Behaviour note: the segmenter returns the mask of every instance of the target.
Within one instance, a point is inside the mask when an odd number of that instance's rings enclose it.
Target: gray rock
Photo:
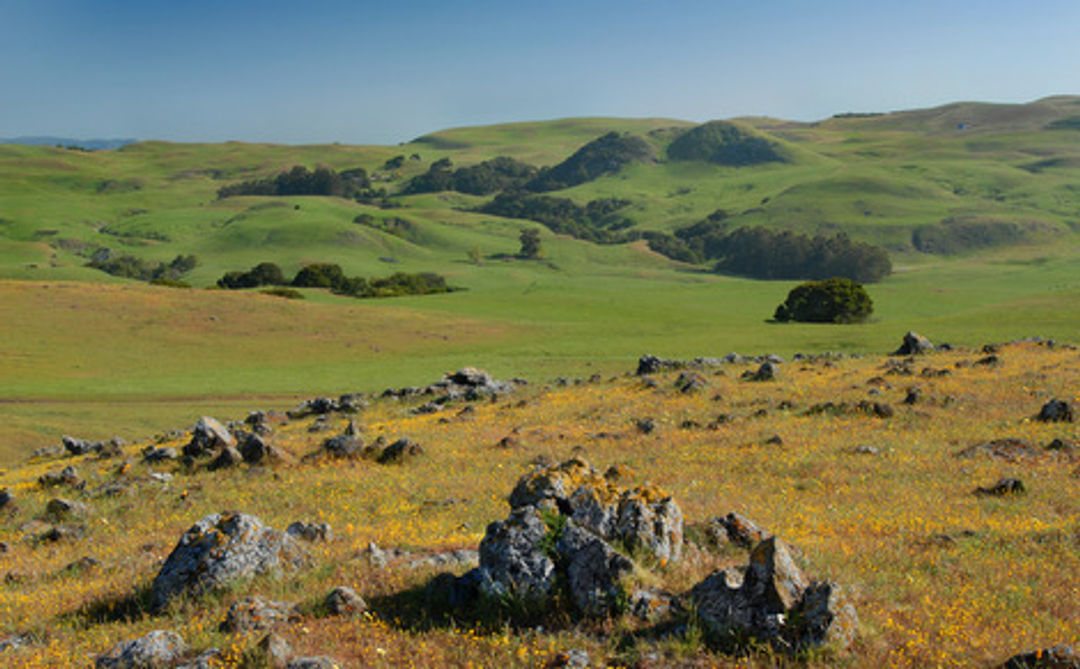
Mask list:
[[[166,630],[155,630],[139,638],[118,643],[111,650],[97,658],[95,665],[98,669],[135,669],[165,667],[174,665],[187,651],[188,647],[184,640],[174,632]]]
[[[1072,408],[1068,402],[1061,400],[1053,399],[1042,406],[1036,420],[1044,422],[1072,422],[1076,419]]]
[[[14,496],[5,488],[0,490],[0,510],[4,509],[9,507],[9,505],[13,505]]]
[[[258,518],[238,513],[220,513],[205,517],[185,532],[153,581],[151,595],[151,606],[154,611],[161,611],[177,594],[188,593],[197,596],[222,586],[232,580],[273,572],[297,569],[309,563],[307,553],[291,537],[280,531],[265,527]]]
[[[174,669],[217,669],[223,666],[222,651],[218,648],[209,648],[194,658],[176,665]]]
[[[892,355],[902,356],[926,353],[934,351],[935,347],[929,339],[913,331],[910,331],[905,334],[901,345]]]
[[[778,375],[778,365],[771,360],[767,360],[761,364],[757,370],[753,371],[748,371],[743,374],[742,378],[753,381],[770,381],[775,380]]]
[[[101,451],[104,446],[104,442],[95,442],[71,437],[64,434],[61,440],[64,448],[72,455],[83,455],[89,453]]]
[[[33,635],[27,633],[13,634],[0,639],[0,654],[10,650],[16,650],[31,645],[34,641]]]
[[[183,449],[184,455],[197,458],[208,455],[218,449],[236,446],[236,440],[226,427],[214,418],[203,416],[192,431],[192,439]]]
[[[62,470],[50,472],[47,472],[39,477],[38,481],[41,486],[46,487],[51,487],[61,485],[77,486],[80,482],[80,480],[77,469],[73,466],[65,466]]]
[[[50,459],[59,457],[65,453],[65,449],[63,445],[57,445],[47,445],[34,450],[31,454],[31,459]]]
[[[1018,654],[1011,657],[1002,665],[1002,669],[1080,669],[1080,655],[1071,646],[1060,644],[1049,648]]]
[[[631,614],[642,620],[654,622],[669,615],[677,608],[677,603],[674,597],[667,593],[651,589],[637,589],[630,595],[628,608]]]
[[[268,457],[269,447],[264,439],[257,434],[249,434],[243,440],[238,449],[244,461],[250,464],[258,464]]]
[[[303,540],[309,542],[327,542],[333,539],[333,531],[330,523],[312,523],[297,521],[288,526],[285,531],[289,535],[296,539]]]
[[[227,613],[225,621],[220,625],[220,632],[233,633],[244,631],[264,631],[286,623],[299,620],[300,614],[296,605],[286,602],[265,600],[259,597],[250,597],[232,604]]]
[[[555,549],[565,563],[567,582],[575,606],[584,615],[596,617],[614,613],[620,601],[627,598],[621,579],[633,570],[633,563],[600,538],[569,521],[557,543]]]
[[[289,660],[286,666],[289,669],[339,669],[340,665],[333,659],[325,656],[311,656],[309,657],[299,657]]]
[[[322,447],[325,452],[334,457],[351,457],[360,454],[363,448],[363,443],[357,436],[345,433],[328,438],[323,443]]]
[[[403,438],[396,441],[385,448],[378,457],[376,461],[382,464],[401,463],[406,460],[423,454],[423,449],[420,445],[408,438]]]
[[[624,492],[619,498],[616,524],[614,533],[605,537],[620,540],[631,550],[645,549],[662,562],[675,562],[680,558],[683,541],[683,518],[680,509],[671,497],[660,497],[653,488],[637,488]]]
[[[367,604],[362,597],[351,588],[346,586],[337,586],[327,596],[325,600],[325,604],[327,611],[333,615],[354,615],[366,611],[368,608]]]
[[[73,517],[84,517],[90,515],[91,511],[90,507],[83,503],[61,498],[53,498],[46,504],[45,515],[52,520],[57,521],[61,521]]]
[[[538,599],[548,596],[554,584],[555,566],[553,560],[541,550],[541,541],[549,531],[536,507],[525,506],[513,510],[506,521],[492,523],[488,525],[484,539],[480,543],[480,567],[490,579],[484,594],[491,596],[513,595],[531,599]]]
[[[241,453],[235,448],[231,446],[227,446],[222,448],[218,455],[209,465],[209,469],[213,471],[216,470],[233,468],[242,463],[244,459]]]
[[[284,638],[273,632],[270,632],[258,642],[257,647],[262,653],[269,666],[273,668],[285,667],[289,658],[293,651],[290,644]]]
[[[730,512],[726,516],[713,519],[710,523],[711,533],[718,543],[729,542],[741,548],[748,550],[772,535],[761,528],[750,519],[736,512]]]
[[[143,457],[144,462],[151,464],[160,462],[176,460],[180,457],[176,449],[169,447],[162,447],[160,448],[149,448],[145,453]]]
[[[582,649],[572,649],[567,651],[563,651],[553,656],[546,666],[553,668],[578,669],[585,669],[591,666],[591,661],[587,652]]]
[[[1024,493],[1026,489],[1022,481],[1016,478],[1002,478],[991,486],[979,487],[973,493],[979,496],[1003,496]]]
[[[854,607],[843,595],[838,585],[828,582],[812,582],[806,589],[802,599],[790,612],[788,619],[797,622],[793,625],[789,624],[785,632],[789,645],[796,649],[808,648],[830,643],[842,649],[850,646],[856,636],[858,619]]]

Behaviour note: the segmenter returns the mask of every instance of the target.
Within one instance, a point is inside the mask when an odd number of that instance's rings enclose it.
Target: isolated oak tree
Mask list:
[[[778,306],[774,314],[774,320],[781,322],[793,321],[823,323],[850,323],[865,320],[873,311],[872,300],[862,285],[847,278],[832,278],[821,281],[812,281],[801,284],[790,291],[784,303]]]

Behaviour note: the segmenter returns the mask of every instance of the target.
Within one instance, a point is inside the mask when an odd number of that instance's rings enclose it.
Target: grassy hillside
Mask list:
[[[353,419],[363,444],[409,436],[424,452],[402,464],[380,464],[366,458],[304,461],[208,470],[205,458],[192,468],[175,461],[143,462],[146,447],[184,447],[192,436],[185,430],[137,441],[110,455],[56,456],[21,462],[0,471],[0,487],[14,496],[0,517],[6,585],[0,590],[0,638],[24,634],[25,647],[4,652],[12,666],[82,666],[117,643],[161,628],[176,632],[198,653],[215,646],[227,662],[258,661],[257,643],[266,633],[219,631],[230,605],[252,595],[299,605],[299,617],[277,629],[299,655],[329,655],[343,666],[544,666],[565,650],[583,649],[598,666],[776,666],[785,656],[762,648],[736,659],[711,646],[695,617],[681,612],[651,624],[627,615],[599,622],[550,611],[525,624],[508,609],[492,618],[448,617],[423,593],[438,571],[463,572],[471,563],[443,566],[422,560],[455,549],[475,549],[488,523],[506,517],[506,499],[518,479],[539,463],[582,457],[601,470],[619,466],[622,487],[651,483],[672,496],[684,515],[686,543],[680,559],[632,576],[680,596],[712,570],[746,563],[745,550],[708,542],[703,526],[734,510],[795,546],[797,562],[808,575],[840,583],[858,612],[857,639],[846,652],[829,647],[802,656],[808,666],[997,666],[1013,654],[1071,641],[1080,636],[1080,605],[1075,596],[1080,520],[1076,506],[1080,436],[1074,423],[1044,423],[1032,419],[1051,397],[1075,404],[1080,362],[1076,348],[1019,343],[984,351],[977,347],[911,358],[822,358],[782,363],[776,381],[752,382],[740,377],[758,366],[739,362],[701,370],[696,393],[679,391],[677,371],[654,374],[650,383],[629,373],[633,360],[594,381],[566,387],[531,384],[495,401],[456,402],[434,415],[412,414],[428,397],[374,400],[357,415],[333,414],[272,423],[268,441],[293,459],[317,453]],[[187,599],[157,614],[147,611],[149,585],[183,532],[204,516],[227,509],[253,514],[279,530],[296,521],[330,523],[334,539],[309,545],[313,564],[295,573],[242,580],[204,597]],[[370,606],[362,615],[330,616],[322,599],[339,584],[354,587]],[[973,494],[1003,477],[1020,478],[1027,492],[997,497]],[[84,486],[44,487],[38,477],[74,465]],[[46,508],[56,496],[89,505],[84,514],[55,519]],[[386,567],[371,560],[371,541],[389,553]],[[222,404],[218,418],[243,418],[244,412]],[[69,532],[59,542],[44,538],[55,525]],[[110,303],[154,298],[139,291]],[[635,426],[651,418],[651,432]]]
[[[814,125],[759,118],[704,126],[666,119],[577,119],[444,130],[398,146],[300,146],[143,142],[100,153],[13,145],[0,146],[0,326],[0,451],[23,452],[66,431],[93,437],[141,434],[158,418],[179,419],[196,407],[240,403],[253,394],[287,400],[295,393],[378,389],[393,380],[420,379],[468,362],[535,378],[583,375],[590,367],[621,367],[645,351],[676,355],[805,350],[884,351],[902,331],[914,328],[959,344],[1037,334],[1072,341],[1080,337],[1080,235],[1080,132],[1069,129],[1080,99],[1060,96],[1025,105],[960,104],[880,116],[833,118]],[[541,231],[543,259],[516,260],[519,230],[538,224],[473,212],[490,198],[451,192],[397,195],[408,181],[445,157],[459,168],[504,155],[538,166],[554,166],[608,131],[642,138],[657,158],[551,194],[579,204],[610,197],[630,203],[616,212],[639,231],[672,231],[723,209],[727,226],[764,225],[814,234],[842,233],[887,247],[898,271],[870,289],[877,309],[870,323],[848,327],[776,326],[766,322],[793,284],[726,278],[658,256],[640,242],[602,246]],[[204,291],[227,271],[247,269],[264,260],[278,263],[289,277],[308,262],[338,262],[349,276],[381,277],[396,272],[438,272],[464,291],[446,295],[361,302],[308,289],[301,303],[255,294]],[[394,208],[331,197],[216,197],[221,186],[274,175],[295,165],[365,170]],[[739,129],[711,136],[772,146],[784,160],[739,167],[667,158],[667,148],[694,127]],[[195,287],[189,291],[150,287],[84,266],[101,247],[157,263],[193,253],[200,263],[185,279]]]

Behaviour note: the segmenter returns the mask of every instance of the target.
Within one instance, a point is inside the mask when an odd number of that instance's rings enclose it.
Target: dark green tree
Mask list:
[[[535,228],[522,228],[520,232],[520,237],[521,247],[519,253],[520,257],[532,259],[539,258],[541,254],[541,245],[539,229]]]
[[[792,321],[826,323],[850,323],[864,320],[872,313],[873,307],[871,298],[862,285],[847,278],[833,278],[821,281],[812,281],[801,284],[790,291],[784,303],[778,306],[774,314],[774,320],[781,322]]]

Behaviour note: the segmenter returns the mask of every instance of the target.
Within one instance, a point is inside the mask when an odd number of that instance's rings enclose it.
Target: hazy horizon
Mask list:
[[[86,139],[130,137],[168,141],[393,144],[446,128],[574,117],[665,117],[697,122],[757,114],[808,122],[845,112],[883,112],[936,106],[957,101],[1020,103],[1075,91],[1080,46],[1071,34],[1080,22],[1080,5],[1054,0],[1032,7],[997,1],[979,4],[919,0],[894,7],[851,2],[799,3],[678,2],[660,9],[644,2],[556,2],[530,7],[480,1],[451,6],[424,0],[393,7],[363,3],[325,2],[303,7],[277,1],[163,4],[108,0],[90,6],[70,0],[4,3],[0,8],[0,59],[17,65],[0,71],[6,104],[0,114],[0,137],[45,135]]]

